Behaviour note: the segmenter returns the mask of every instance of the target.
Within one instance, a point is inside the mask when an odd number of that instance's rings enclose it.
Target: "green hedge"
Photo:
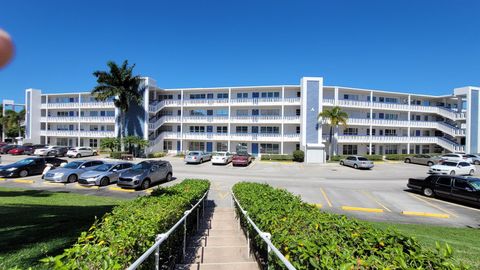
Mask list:
[[[412,154],[387,154],[386,156],[385,154],[385,159],[388,160],[403,160],[407,157],[412,156]]]
[[[372,161],[379,161],[383,160],[383,156],[381,155],[365,155],[363,156]],[[330,161],[339,161],[347,157],[347,155],[336,155],[331,157]]]
[[[150,153],[146,156],[149,158],[160,158],[165,157],[167,153],[165,152],[157,152],[153,153]]]
[[[189,179],[170,187],[157,189],[149,196],[143,196],[115,207],[112,212],[108,213],[94,223],[88,231],[82,232],[76,243],[59,256],[47,258],[42,260],[54,269],[125,269],[138,258],[152,245],[157,234],[165,232],[175,224],[192,205],[198,201],[209,188],[210,184],[208,180],[195,180]],[[183,230],[179,229],[161,247],[161,255],[167,257],[178,249],[179,244],[178,240],[182,238]]]
[[[297,162],[303,162],[304,160],[304,151],[300,150],[295,150],[293,153],[293,160]]]
[[[124,154],[129,154],[128,152],[124,152],[119,151],[115,152],[110,152],[110,158],[117,159],[121,159],[121,155]]]
[[[451,248],[447,245],[442,248],[439,244],[437,250],[424,249],[413,237],[408,237],[391,230],[383,231],[345,216],[322,212],[315,207],[304,202],[298,197],[285,190],[276,189],[266,184],[240,182],[233,186],[233,192],[244,209],[261,230],[271,234],[273,243],[298,270],[307,269],[466,269],[464,265],[459,265],[453,260]],[[273,269],[283,269],[282,263],[272,254],[269,260],[269,266]],[[254,246],[264,246],[257,236],[254,242]]]
[[[273,154],[262,154],[261,156],[261,160],[265,160],[280,161],[292,161],[293,159],[293,155],[289,155]]]

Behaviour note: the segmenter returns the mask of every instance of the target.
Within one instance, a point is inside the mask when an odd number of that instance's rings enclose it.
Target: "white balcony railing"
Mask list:
[[[229,99],[184,99],[183,104],[185,106],[193,106],[197,105],[206,106],[227,105],[228,105]]]
[[[115,117],[113,116],[90,116],[84,117],[86,116],[78,117],[74,116],[70,117],[71,116],[66,116],[64,117],[41,117],[40,120],[41,122],[60,123],[84,122],[89,123],[115,123]]]
[[[85,137],[98,138],[111,137],[115,137],[115,132],[113,131],[88,131],[68,130],[41,130],[40,133],[41,136],[48,136],[69,137]]]
[[[183,118],[183,122],[190,123],[227,123],[229,118],[228,116],[186,116]]]

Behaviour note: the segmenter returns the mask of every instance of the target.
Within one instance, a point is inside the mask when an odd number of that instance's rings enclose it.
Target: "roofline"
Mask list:
[[[357,88],[353,87],[339,86],[328,86],[324,85],[323,87],[336,88],[341,88],[354,90],[361,91],[370,91],[384,93],[393,94],[404,95],[408,95],[422,97],[440,98],[449,97],[454,97],[454,95],[453,94],[449,95],[439,95],[439,96],[423,94],[409,93],[399,92],[389,91],[374,89]]]
[[[258,86],[237,86],[217,87],[207,87],[203,88],[199,87],[195,88],[158,88],[167,91],[176,91],[185,90],[189,91],[208,90],[216,90],[237,89],[241,89],[262,88],[271,88],[292,87],[300,87],[300,85],[266,85],[260,86],[256,85]]]

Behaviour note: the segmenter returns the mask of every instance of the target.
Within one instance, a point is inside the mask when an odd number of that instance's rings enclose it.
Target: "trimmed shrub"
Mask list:
[[[407,157],[412,156],[411,154],[387,154],[386,156],[385,154],[385,159],[388,160],[403,160]]]
[[[364,157],[372,161],[379,161],[383,160],[383,156],[381,155],[364,155]],[[339,161],[347,157],[347,155],[336,155],[331,157],[330,161]]]
[[[281,161],[291,161],[293,160],[293,156],[291,155],[271,154],[262,154],[261,156],[261,160]]]
[[[149,196],[143,196],[131,201],[126,202],[114,208],[112,212],[105,214],[101,220],[96,220],[89,230],[81,233],[77,243],[60,255],[41,260],[48,264],[49,269],[125,269],[145,252],[155,241],[156,235],[167,231],[183,216],[184,212],[192,207],[203,195],[209,188],[210,184],[208,180],[195,180],[189,179],[170,187],[157,189]],[[161,246],[161,263],[165,265],[173,254],[178,254],[183,236],[183,229],[178,229]],[[148,266],[149,260],[146,264],[141,266]]]
[[[156,152],[154,153],[150,153],[146,156],[149,158],[161,158],[166,156],[166,152]]]
[[[300,150],[295,150],[293,153],[293,161],[299,162],[303,162],[304,160],[304,151]]]
[[[110,158],[117,159],[121,159],[122,154],[130,154],[127,152],[115,151],[117,152],[110,152]]]
[[[271,241],[298,270],[309,269],[453,269],[467,269],[462,265],[457,265],[452,256],[452,249],[447,244],[444,248],[438,244],[437,250],[424,249],[413,237],[408,237],[391,230],[382,231],[367,224],[345,216],[323,212],[313,206],[302,201],[300,197],[282,189],[276,189],[266,184],[241,182],[233,185],[233,192],[244,209],[261,230],[271,234]],[[269,256],[268,263],[270,269],[284,269],[283,263],[275,256]],[[265,247],[260,238],[255,236],[253,246],[258,247]],[[253,230],[242,217],[242,223],[254,236]]]

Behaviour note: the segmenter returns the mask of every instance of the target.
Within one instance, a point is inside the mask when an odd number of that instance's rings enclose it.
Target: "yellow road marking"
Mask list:
[[[135,192],[135,190],[131,189],[125,189],[117,187],[111,187],[108,189],[114,191],[129,192]]]
[[[454,217],[458,217],[457,215],[452,212],[445,209],[425,200],[424,199],[419,197],[416,195],[409,193],[408,194],[414,198],[427,204],[445,213]]]
[[[387,211],[389,212],[393,212],[391,210],[375,198],[373,195],[366,191],[362,191],[363,195],[364,194],[375,202]]]
[[[406,211],[402,211],[402,213],[403,215],[418,216],[432,217],[437,218],[448,218],[451,217],[447,214],[428,213],[424,212],[418,212]]]
[[[42,184],[56,185],[61,184],[66,185],[66,183],[59,182],[55,182],[45,181],[41,183],[44,183]]]
[[[101,187],[97,186],[85,186],[78,184],[76,184],[75,187],[78,188],[94,189],[98,189]]]
[[[332,204],[323,188],[320,187],[320,190],[324,198],[329,206],[330,207],[332,207]]]
[[[0,181],[6,181],[8,179],[3,178],[0,178]]]
[[[314,205],[314,206],[320,209],[321,207],[322,209],[322,204],[318,203],[312,205]]]
[[[27,183],[32,184],[36,181],[32,180],[16,179],[17,180],[13,180],[13,182],[20,183]]]
[[[342,206],[342,209],[348,211],[353,211],[370,212],[379,213],[383,213],[384,211],[383,209],[375,208],[368,208],[358,207],[346,206]]]

